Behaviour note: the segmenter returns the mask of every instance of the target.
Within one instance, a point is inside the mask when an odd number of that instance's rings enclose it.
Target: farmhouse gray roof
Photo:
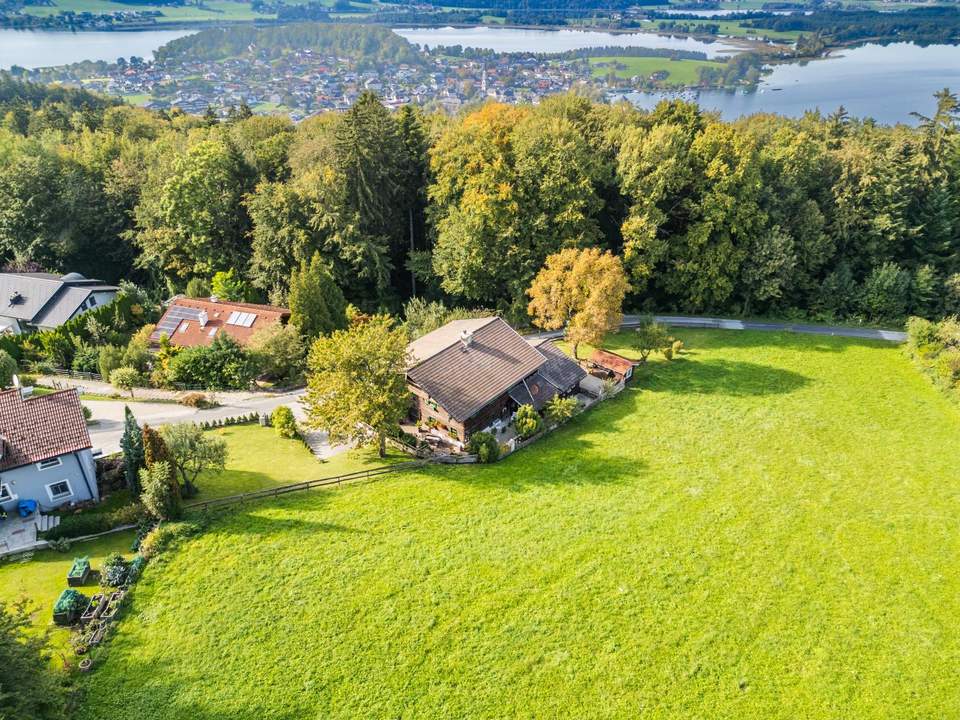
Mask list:
[[[537,338],[530,340],[531,344],[539,350],[546,358],[546,362],[539,370],[540,374],[550,383],[563,393],[568,393],[574,390],[579,383],[587,374],[580,365],[570,358],[557,347],[552,339]]]
[[[465,421],[486,405],[510,390],[514,385],[533,373],[546,362],[545,356],[527,342],[503,320],[495,316],[471,321],[455,321],[415,341],[408,349],[417,363],[407,370],[408,380],[425,391],[457,421]],[[465,329],[473,335],[468,345],[460,342],[460,334]]]

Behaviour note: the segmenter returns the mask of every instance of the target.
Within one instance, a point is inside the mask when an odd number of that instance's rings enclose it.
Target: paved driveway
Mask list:
[[[123,433],[124,407],[129,406],[140,424],[146,423],[152,426],[182,422],[200,422],[245,415],[255,412],[267,415],[280,405],[288,405],[300,419],[304,416],[300,400],[304,391],[298,391],[264,398],[253,398],[228,401],[220,407],[202,410],[171,403],[143,402],[129,402],[106,400],[86,400],[82,403],[91,409],[95,422],[89,428],[94,449],[101,449],[105,455],[120,451],[120,437]]]

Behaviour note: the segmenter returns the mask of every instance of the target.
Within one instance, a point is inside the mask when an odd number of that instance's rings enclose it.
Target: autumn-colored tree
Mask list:
[[[362,442],[368,438],[366,428],[372,428],[378,440],[380,457],[385,455],[387,433],[396,427],[408,410],[410,396],[405,379],[407,335],[402,329],[394,327],[393,319],[385,315],[377,315],[363,322],[318,338],[312,346],[308,361],[308,387],[305,402],[308,426],[327,431],[334,442]]]
[[[565,329],[566,338],[572,345],[575,358],[580,343],[601,344],[605,336],[618,328],[622,320],[622,307],[625,295],[630,289],[621,260],[609,252],[602,252],[598,247],[580,250],[571,248],[550,256],[527,292],[531,299],[527,309],[535,325],[546,330]]]

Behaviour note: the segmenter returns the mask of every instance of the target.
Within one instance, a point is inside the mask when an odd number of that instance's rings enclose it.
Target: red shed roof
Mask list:
[[[222,332],[228,334],[241,345],[246,345],[254,334],[265,327],[278,323],[285,323],[291,312],[285,308],[268,305],[180,297],[176,297],[169,305],[151,337],[152,342],[159,342],[162,335],[167,335],[174,346],[189,347],[210,344],[216,336]]]
[[[17,388],[0,392],[0,435],[3,439],[3,455],[0,461],[0,472],[92,447],[78,394],[75,390],[67,390],[25,399]]]
[[[600,349],[595,349],[590,357],[590,361],[601,367],[612,371],[621,375],[626,375],[636,363],[636,362],[612,352]]]

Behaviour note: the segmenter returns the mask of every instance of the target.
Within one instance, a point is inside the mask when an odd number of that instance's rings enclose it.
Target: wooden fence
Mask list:
[[[425,465],[428,461],[420,460],[373,468],[340,475],[281,486],[203,501],[184,505],[184,509],[192,511],[201,510],[245,502],[251,500],[277,497],[288,493],[324,487],[339,486],[345,483],[355,482]]]

